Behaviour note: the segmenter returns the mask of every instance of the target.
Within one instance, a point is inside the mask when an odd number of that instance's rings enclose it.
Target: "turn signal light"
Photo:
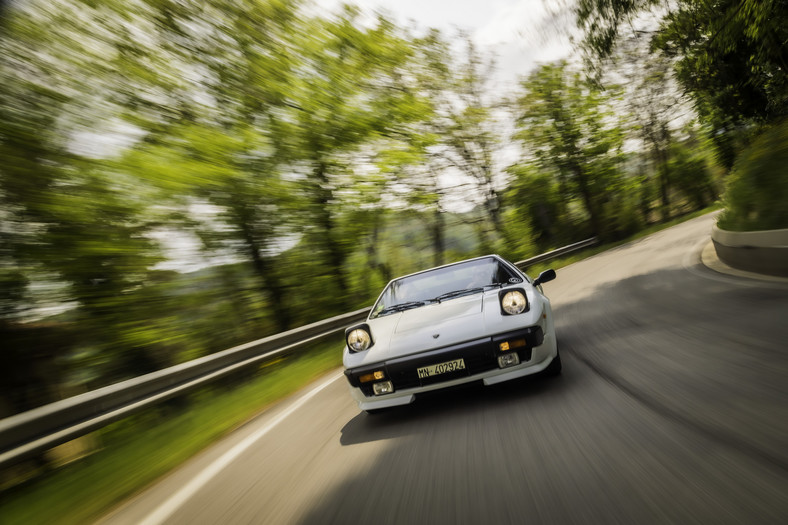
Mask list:
[[[526,342],[525,339],[517,339],[510,341],[506,341],[499,344],[499,349],[503,352],[507,351],[511,349],[518,348],[526,346]]]
[[[383,379],[385,375],[384,371],[379,370],[371,373],[359,376],[359,381],[362,383],[371,382],[371,381]]]

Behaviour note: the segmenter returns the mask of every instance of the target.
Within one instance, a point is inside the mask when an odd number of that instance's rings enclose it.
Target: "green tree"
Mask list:
[[[279,144],[291,160],[291,168],[297,175],[303,202],[300,212],[306,242],[315,247],[326,262],[324,273],[332,276],[337,286],[336,295],[343,301],[349,287],[345,264],[356,242],[354,238],[343,238],[339,227],[338,204],[344,193],[354,185],[353,156],[381,139],[402,133],[403,123],[416,118],[421,109],[411,91],[403,88],[403,66],[412,54],[409,43],[391,22],[381,16],[372,27],[361,27],[358,10],[348,7],[333,20],[307,20],[298,30],[298,73],[288,92],[282,111],[276,118],[277,133],[282,139]]]
[[[730,170],[737,161],[737,155],[758,132],[759,128],[783,121],[788,111],[788,55],[785,44],[788,39],[788,4],[783,0],[682,0],[672,3],[654,0],[579,0],[576,11],[578,24],[585,30],[585,47],[598,56],[609,55],[627,23],[650,9],[661,19],[652,36],[652,46],[675,60],[675,70],[678,81],[691,96],[697,111],[704,124],[711,127],[710,136],[715,145],[720,163]],[[728,202],[730,206],[739,206],[734,201],[739,197],[745,199],[747,207],[753,205],[752,195],[764,196],[763,207],[771,204],[768,193],[755,191],[748,196],[743,192],[729,192]],[[763,173],[763,189],[766,189],[778,173]]]
[[[515,211],[530,227],[536,244],[543,250],[570,242],[575,239],[568,237],[566,232],[574,230],[567,217],[567,204],[560,192],[558,184],[550,172],[540,171],[540,166],[533,164],[517,164],[508,169],[513,178],[507,197],[507,200]]]
[[[436,113],[446,116],[437,130],[444,145],[443,157],[455,168],[473,182],[474,188],[481,196],[482,205],[492,229],[493,238],[489,238],[484,242],[491,248],[504,233],[502,219],[503,210],[498,188],[500,169],[496,164],[497,150],[501,144],[499,132],[500,124],[496,121],[495,112],[499,107],[498,102],[488,99],[495,69],[494,61],[480,52],[469,37],[461,34],[465,49],[459,60],[449,62],[448,88],[444,92]]]
[[[41,368],[29,364],[40,359],[52,364],[47,374],[30,373],[28,390],[50,391],[65,379],[67,368],[61,364],[78,344],[98,346],[105,357],[116,353],[123,332],[113,322],[135,307],[128,301],[131,292],[149,281],[149,268],[161,259],[155,242],[148,235],[156,225],[156,218],[146,213],[147,204],[138,199],[131,183],[106,168],[100,159],[79,153],[78,136],[95,130],[95,118],[103,115],[105,45],[91,15],[80,12],[81,4],[64,2],[53,8],[37,1],[15,4],[8,9],[0,38],[0,200],[2,204],[2,261],[4,285],[2,330],[11,333],[2,358],[5,364],[21,374]],[[47,303],[76,303],[77,330],[63,323],[49,323],[39,336],[22,329],[18,322],[34,298],[27,283],[39,289],[64,284],[63,297],[44,297]],[[127,351],[145,372],[153,369],[150,348],[134,347]],[[44,354],[37,351],[44,339],[51,343]],[[15,405],[25,408],[27,396]]]
[[[269,153],[271,146],[262,130],[238,122],[233,128],[202,124],[171,128],[172,136],[160,137],[158,145],[143,143],[128,152],[117,162],[118,168],[158,188],[159,200],[187,210],[191,205],[201,203],[209,208],[201,214],[190,213],[187,219],[170,226],[196,231],[209,252],[248,261],[257,279],[259,292],[265,297],[278,329],[283,331],[289,328],[292,320],[285,290],[275,259],[278,244],[282,238],[292,234],[292,227],[287,220],[291,202],[288,183],[280,177],[277,160]]]
[[[407,200],[413,208],[423,213],[431,241],[435,264],[443,264],[446,247],[446,202],[452,197],[472,202],[480,208],[481,213],[466,214],[474,223],[485,251],[491,251],[504,235],[501,198],[499,192],[501,177],[495,162],[497,150],[501,147],[495,101],[490,99],[488,87],[494,70],[494,62],[478,50],[467,35],[460,34],[459,39],[464,46],[461,52],[454,54],[449,43],[438,30],[431,30],[413,42],[414,56],[408,65],[408,77],[413,80],[410,87],[423,106],[416,120],[408,126],[400,140],[400,148],[391,159],[398,172],[397,186],[408,189]]]
[[[434,151],[438,138],[419,125],[419,130],[411,130],[403,141],[398,141],[390,147],[381,151],[378,157],[381,171],[388,176],[387,191],[398,200],[404,201],[409,208],[422,215],[426,223],[425,229],[431,240],[433,255],[433,261],[436,266],[443,264],[445,251],[445,210],[443,204],[447,191],[441,180],[441,176],[449,166],[443,157]]]
[[[603,217],[603,207],[609,199],[615,182],[618,177],[617,160],[623,140],[623,133],[616,120],[610,105],[611,95],[584,81],[579,72],[571,71],[565,61],[541,66],[521,83],[522,91],[516,102],[518,130],[514,137],[522,142],[541,168],[555,173],[561,194],[567,198],[579,197],[588,215],[592,233],[604,237],[607,233]]]
[[[752,231],[788,228],[788,207],[786,203],[788,196],[788,172],[785,167],[788,163],[788,120],[775,125],[767,127],[738,158],[732,174],[728,180],[724,196],[726,209],[719,220],[720,228],[737,231]]]
[[[482,204],[491,223],[494,235],[501,236],[503,232],[501,216],[502,212],[501,200],[496,185],[498,173],[495,161],[497,147],[501,144],[497,132],[498,126],[494,117],[495,103],[487,100],[489,84],[493,76],[495,64],[492,60],[482,55],[468,36],[464,37],[465,53],[460,62],[453,67],[454,75],[452,87],[448,94],[447,104],[457,101],[450,112],[448,127],[444,130],[447,151],[446,158],[458,169],[472,180],[482,197]]]
[[[196,200],[215,206],[223,228],[202,229],[202,236],[210,246],[249,260],[280,331],[290,328],[292,318],[286,292],[273,257],[282,237],[292,232],[288,227],[288,192],[278,170],[283,160],[276,127],[270,122],[285,103],[285,94],[292,83],[293,56],[292,43],[295,38],[298,1],[216,0],[209,2],[152,2],[131,13],[133,24],[123,25],[124,38],[117,40],[117,68],[129,79],[114,92],[118,103],[124,109],[127,120],[144,131],[142,139],[118,166],[161,190],[161,198],[184,209]],[[147,39],[133,38],[133,31],[145,33]],[[189,71],[190,75],[173,75],[172,71]],[[152,48],[150,40],[159,44]]]
[[[673,145],[670,162],[668,168],[673,185],[687,198],[694,208],[701,209],[711,204],[717,198],[717,192],[712,181],[711,174],[706,163],[706,159],[691,150],[688,145],[680,143]]]
[[[442,178],[454,167],[447,157],[447,148],[443,140],[447,133],[450,112],[448,101],[452,81],[451,60],[448,43],[443,39],[439,31],[434,29],[413,42],[414,58],[407,63],[408,75],[413,81],[407,87],[416,94],[416,102],[422,106],[418,113],[418,118],[408,124],[389,146],[380,152],[378,161],[381,171],[389,175],[388,190],[404,201],[426,221],[426,229],[432,243],[433,261],[436,266],[443,264],[446,248],[445,200],[450,189]]]
[[[612,67],[604,69],[610,71],[603,79],[611,81],[618,80],[625,90],[623,104],[627,111],[634,134],[649,152],[653,173],[649,172],[645,184],[654,184],[659,193],[661,218],[664,222],[670,218],[671,194],[670,157],[677,123],[691,114],[691,108],[673,79],[673,62],[661,52],[649,53],[648,40],[636,34],[626,38],[619,38],[609,62]],[[651,203],[645,202],[645,218],[649,215]]]
[[[785,115],[788,101],[788,60],[785,43],[788,38],[788,3],[782,0],[683,0],[673,3],[657,0],[580,0],[576,7],[577,23],[585,31],[585,47],[600,56],[609,56],[627,23],[651,9],[662,19],[653,39],[654,46],[677,58],[676,69],[679,81],[692,95],[701,115],[721,125],[726,122],[771,121]]]

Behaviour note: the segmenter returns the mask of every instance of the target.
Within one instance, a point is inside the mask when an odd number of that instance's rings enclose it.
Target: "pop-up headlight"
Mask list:
[[[365,324],[353,327],[346,330],[346,343],[350,352],[356,353],[366,350],[372,346],[373,342],[368,325]]]
[[[501,291],[499,295],[502,313],[506,315],[516,315],[527,311],[529,307],[527,299],[524,290],[519,289]]]

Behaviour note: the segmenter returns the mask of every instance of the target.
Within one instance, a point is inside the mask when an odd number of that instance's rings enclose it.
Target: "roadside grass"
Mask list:
[[[722,202],[716,202],[709,207],[676,217],[667,222],[654,224],[628,237],[615,242],[590,247],[566,256],[535,264],[527,268],[526,272],[530,276],[535,278],[539,273],[549,268],[558,269],[614,248],[634,241],[665,229],[723,208]]]
[[[233,380],[226,380],[217,386],[204,389],[185,400],[150,409],[98,432],[96,438],[104,446],[101,450],[8,490],[0,495],[0,522],[12,524],[72,524],[93,522],[111,509],[262,411],[273,403],[293,393],[341,364],[342,334],[315,345],[304,353],[260,366],[255,377],[241,379],[239,386],[229,384]]]
[[[91,522],[106,514],[111,509],[184,462],[220,438],[261,412],[273,403],[293,393],[327,372],[341,366],[342,335],[316,345],[308,351],[259,366],[256,377],[239,379],[240,386],[230,385],[232,381],[224,380],[219,385],[193,394],[181,404],[170,402],[94,433],[104,447],[95,453],[0,493],[0,514],[3,523],[22,524],[70,524]],[[560,268],[721,208],[718,203],[707,208],[652,226],[623,240],[589,248],[568,256],[537,264],[528,268],[529,275],[534,276],[546,268]]]

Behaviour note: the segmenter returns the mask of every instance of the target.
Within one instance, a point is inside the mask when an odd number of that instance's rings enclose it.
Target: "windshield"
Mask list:
[[[482,291],[485,287],[511,283],[510,279],[521,279],[496,258],[490,257],[460,263],[424,272],[392,281],[384,291],[373,308],[371,318],[407,308],[415,307],[461,295],[463,291]]]

